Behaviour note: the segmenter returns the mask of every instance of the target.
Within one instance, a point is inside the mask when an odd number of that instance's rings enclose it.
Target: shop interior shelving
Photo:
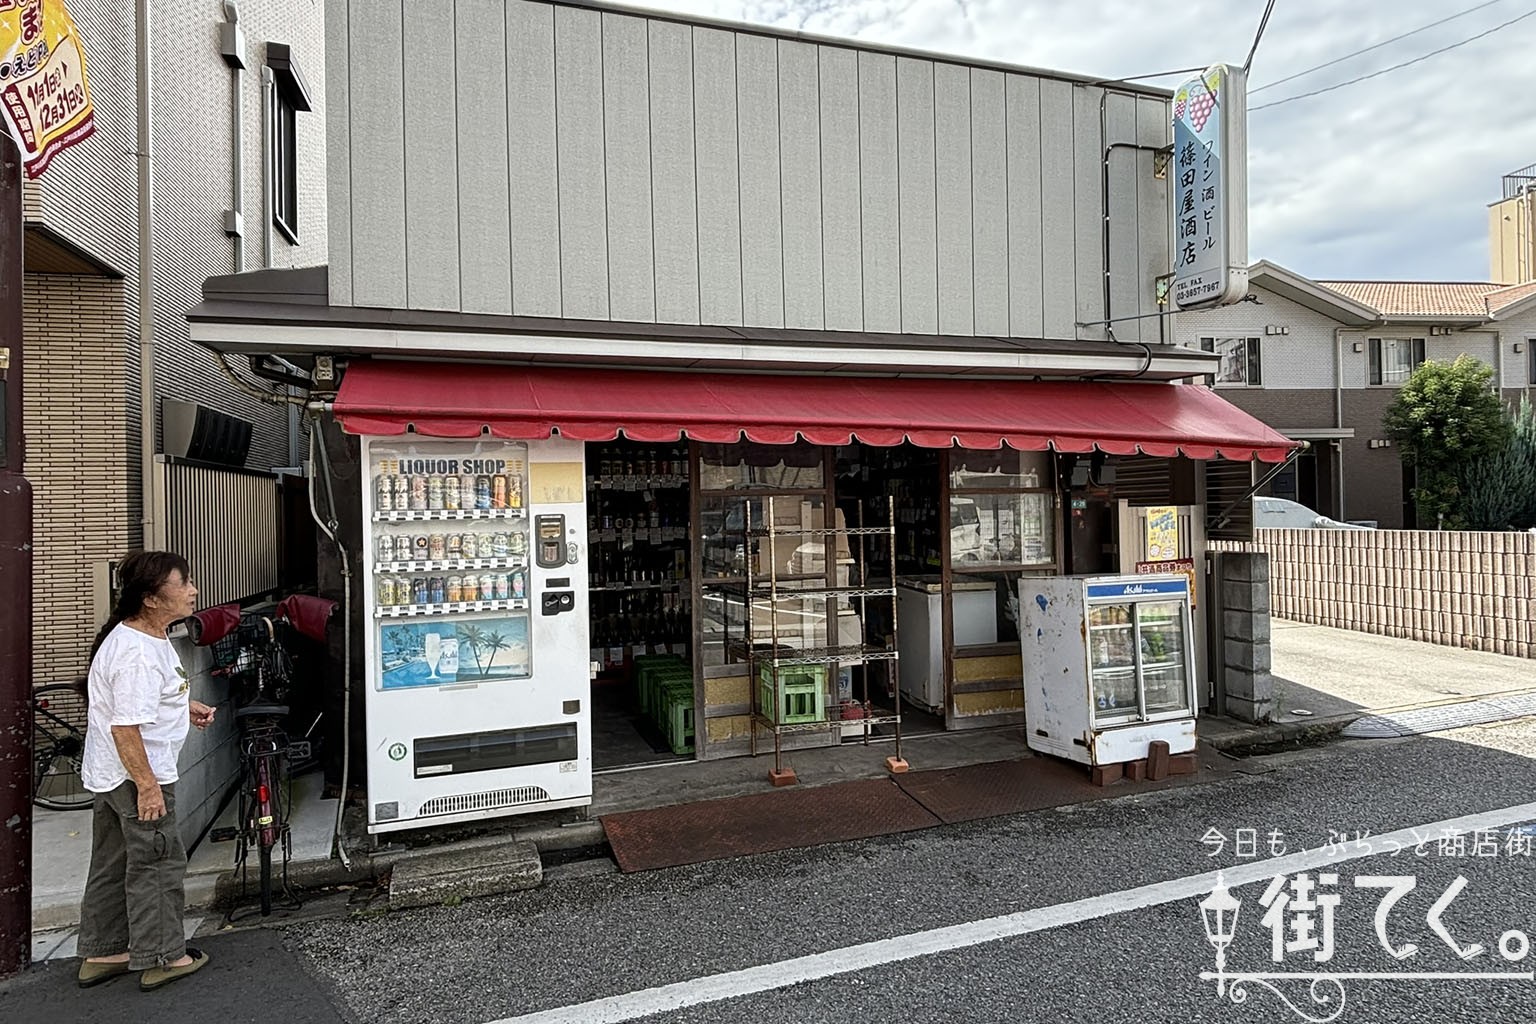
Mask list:
[[[764,501],[764,523],[754,525],[748,502],[744,524],[747,546],[745,589],[748,665],[752,696],[751,754],[757,755],[759,734],[773,736],[775,764],[769,778],[776,786],[795,782],[795,775],[783,762],[783,737],[801,733],[834,732],[841,738],[845,727],[857,726],[867,746],[875,726],[890,725],[894,731],[895,752],[887,761],[893,772],[907,769],[902,755],[900,701],[891,713],[870,700],[870,680],[883,665],[888,693],[896,693],[897,635],[895,586],[867,586],[867,541],[884,537],[882,552],[890,562],[888,579],[895,579],[895,502],[887,496],[885,526],[865,527],[863,507],[856,527],[779,525],[772,496]],[[840,643],[840,604],[858,605],[861,623],[868,623],[871,601],[888,601],[891,632],[885,644],[857,643]],[[783,580],[781,569],[790,544],[801,544],[812,538],[820,539],[825,581],[800,577]],[[798,640],[805,645],[804,603],[808,601],[822,602],[826,644],[795,646],[785,641]],[[862,664],[860,695],[853,700],[833,701],[839,668]],[[755,572],[755,560],[750,554],[752,538],[767,546],[766,576]],[[851,543],[847,583],[837,553],[844,538]],[[759,629],[766,624],[768,646],[758,643]],[[818,667],[819,674],[795,670]],[[799,620],[793,630],[788,620],[792,616]],[[826,522],[835,521],[829,509]],[[785,607],[795,601],[794,612]]]

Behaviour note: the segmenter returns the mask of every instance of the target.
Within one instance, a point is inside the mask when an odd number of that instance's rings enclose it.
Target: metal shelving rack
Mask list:
[[[777,785],[796,782],[793,770],[786,771],[783,764],[783,738],[787,735],[835,731],[841,741],[844,725],[860,724],[863,743],[868,746],[874,725],[893,725],[895,754],[886,760],[892,771],[905,771],[907,766],[902,754],[900,699],[897,677],[898,651],[895,576],[895,531],[894,498],[888,496],[886,526],[865,527],[862,504],[857,527],[811,529],[777,526],[773,496],[765,499],[765,525],[753,527],[751,502],[747,502],[744,520],[747,652],[752,702],[751,755],[757,756],[759,732],[773,735],[775,763],[770,779]],[[782,669],[821,664],[827,667],[823,688],[834,688],[839,667],[848,661],[862,665],[862,699],[855,700],[863,716],[854,720],[839,717],[846,703],[823,702],[827,714],[814,721],[788,723],[782,722],[783,692]],[[780,606],[783,601],[825,600],[828,646],[795,649],[781,647]],[[839,645],[839,620],[835,602],[858,602],[861,623],[868,623],[869,600],[889,600],[891,630],[888,644]],[[794,581],[781,581],[777,542],[787,537],[798,543],[805,537],[822,537],[826,586],[800,576]],[[866,537],[887,536],[890,587],[867,587]],[[895,695],[893,713],[879,715],[869,697],[872,666],[885,664],[887,692]],[[838,565],[836,539],[857,539],[857,545],[850,545],[856,574],[846,586],[836,586]],[[768,544],[768,571],[766,579],[755,575],[751,540],[758,539]],[[770,644],[765,652],[756,641],[759,617],[766,612]],[[772,707],[764,707],[759,674],[766,671],[771,681]],[[830,717],[835,705],[839,718]]]

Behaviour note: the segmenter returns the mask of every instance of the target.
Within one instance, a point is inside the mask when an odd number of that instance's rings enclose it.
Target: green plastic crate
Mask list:
[[[760,666],[758,677],[759,705],[763,712],[778,725],[802,724],[826,721],[827,665],[805,665],[783,666],[778,669],[777,700],[775,696],[773,666]]]
[[[665,718],[662,725],[672,752],[678,755],[692,754],[695,749],[695,720],[694,695],[691,684],[685,693],[681,688],[669,688],[665,693]]]

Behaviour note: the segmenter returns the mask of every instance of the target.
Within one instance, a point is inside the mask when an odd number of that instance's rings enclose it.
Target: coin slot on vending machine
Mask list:
[[[535,517],[536,545],[536,559],[539,566],[547,569],[560,568],[566,564],[568,551],[565,536],[565,516],[561,514],[540,514]]]

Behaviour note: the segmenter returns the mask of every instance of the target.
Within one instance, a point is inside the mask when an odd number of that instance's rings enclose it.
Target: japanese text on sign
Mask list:
[[[1181,308],[1235,301],[1246,294],[1246,154],[1243,136],[1244,74],[1220,64],[1181,85],[1175,94],[1173,114],[1174,130],[1174,301]]]
[[[58,152],[90,136],[94,130],[94,114],[87,81],[84,54],[73,22],[63,0],[0,0],[0,107],[4,128],[19,146],[28,177],[40,176]]]

